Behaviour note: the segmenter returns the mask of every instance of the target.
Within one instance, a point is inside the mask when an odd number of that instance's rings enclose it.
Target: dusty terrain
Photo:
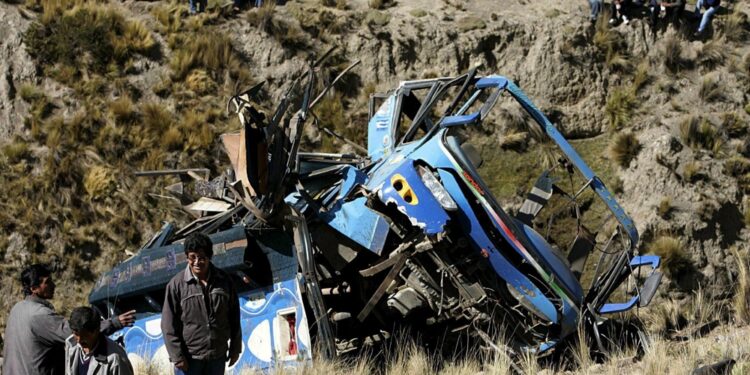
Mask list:
[[[721,344],[748,324],[747,272],[750,232],[750,134],[750,1],[732,1],[714,20],[712,32],[702,40],[690,37],[692,25],[652,32],[643,18],[615,27],[587,22],[588,6],[585,1],[403,1],[376,7],[376,1],[290,1],[282,6],[248,10],[234,16],[222,1],[210,1],[207,14],[189,18],[186,3],[159,1],[100,2],[31,0],[26,2],[0,1],[0,112],[0,260],[0,287],[7,297],[0,301],[0,332],[11,305],[21,297],[17,276],[22,266],[38,261],[52,263],[59,286],[55,304],[63,313],[83,302],[97,275],[135,251],[166,219],[183,223],[189,219],[175,203],[153,196],[172,181],[135,179],[131,172],[144,169],[206,167],[217,173],[226,165],[216,140],[219,133],[237,128],[237,121],[224,113],[225,100],[236,88],[265,80],[269,105],[311,56],[335,45],[340,47],[328,74],[332,77],[354,58],[363,61],[322,106],[324,124],[360,142],[364,138],[367,94],[391,87],[400,80],[458,74],[478,65],[482,73],[498,73],[515,80],[577,146],[582,155],[613,189],[641,232],[641,251],[663,255],[668,270],[655,305],[668,305],[673,310],[652,313],[675,322],[680,315],[695,325],[694,299],[722,307],[712,310],[723,326],[708,338],[682,345],[672,356],[690,355],[690,365],[717,360],[725,353],[747,364],[747,346],[731,340],[732,350]],[[310,128],[306,134],[306,147],[325,150],[348,149]],[[488,125],[489,141],[501,145],[513,130],[503,123]],[[498,184],[528,183],[528,178],[498,170]],[[643,373],[657,373],[658,357],[635,365]],[[51,36],[54,29],[55,43],[80,54],[72,56],[40,42]],[[593,373],[614,372],[618,365],[607,364],[582,370]],[[655,338],[668,330],[661,318],[653,327]],[[101,54],[95,42],[104,40],[115,53]],[[513,207],[522,197],[509,195],[504,202]],[[64,25],[65,17],[86,30]]]

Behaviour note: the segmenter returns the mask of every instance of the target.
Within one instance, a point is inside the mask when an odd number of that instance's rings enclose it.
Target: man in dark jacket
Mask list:
[[[21,278],[25,299],[15,304],[10,313],[6,326],[4,353],[3,374],[21,375],[32,374],[45,374],[60,375],[64,374],[64,350],[65,340],[73,333],[67,320],[56,312],[49,301],[54,297],[55,287],[50,271],[44,266],[38,263],[28,267],[22,271]],[[106,334],[110,334],[124,326],[129,326],[133,324],[135,311],[130,311],[126,313],[100,323],[100,330]]]
[[[231,366],[238,360],[242,344],[242,338],[238,297],[230,276],[222,270],[214,266],[210,261],[213,253],[211,240],[205,234],[193,234],[184,241],[184,249],[188,262],[186,269],[173,277],[167,286],[162,314],[161,326],[165,344],[170,360],[180,372],[190,375],[205,375],[224,374],[226,362]]]
[[[99,329],[99,316],[91,307],[78,307],[72,311],[69,322],[73,333],[66,341],[65,360],[66,375],[133,375],[133,369],[125,351],[122,347],[101,333]]]

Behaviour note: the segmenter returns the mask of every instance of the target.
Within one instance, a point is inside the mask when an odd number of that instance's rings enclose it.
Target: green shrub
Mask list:
[[[641,148],[639,141],[633,133],[623,133],[617,135],[613,141],[610,148],[610,154],[612,158],[620,167],[627,168],[632,160],[637,156]]]
[[[609,120],[610,126],[612,130],[618,130],[628,125],[635,109],[637,106],[637,102],[632,90],[625,87],[618,87],[610,94],[605,107],[605,112]]]

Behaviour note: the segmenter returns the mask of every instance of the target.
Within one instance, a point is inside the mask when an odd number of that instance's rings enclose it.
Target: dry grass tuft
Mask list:
[[[669,235],[662,235],[655,239],[648,247],[648,252],[660,256],[662,260],[662,267],[670,278],[673,278],[684,273],[693,266],[685,251],[683,243],[678,239]]]
[[[634,133],[626,133],[618,134],[613,141],[610,148],[610,156],[621,168],[628,168],[631,162],[638,154],[641,148],[641,145]]]
[[[750,160],[744,157],[736,155],[728,159],[724,163],[724,173],[731,176],[738,177],[745,174],[750,172]]]
[[[116,188],[116,182],[113,170],[107,167],[99,165],[92,166],[94,167],[89,168],[84,177],[83,184],[85,191],[92,200],[97,200],[105,198],[111,195]]]
[[[698,63],[703,66],[711,70],[716,68],[716,67],[724,65],[727,57],[727,51],[728,47],[721,39],[717,39],[704,43],[699,54],[698,55]]]
[[[667,196],[662,199],[659,204],[657,210],[658,215],[662,218],[666,220],[670,218],[674,208],[672,205],[672,201],[671,197]]]
[[[218,73],[226,69],[234,72],[239,69],[240,61],[236,55],[229,39],[221,33],[201,33],[185,40],[183,42],[174,53],[170,65],[172,69],[172,75],[175,80],[184,80],[193,69],[204,69],[204,70]]]
[[[214,90],[215,86],[214,82],[205,70],[199,69],[195,69],[186,77],[185,82],[186,86],[195,93],[199,95],[203,95],[208,93]]]
[[[35,85],[28,83],[23,83],[20,87],[18,92],[20,97],[28,103],[33,103],[40,100],[46,100],[46,96],[44,92]]]
[[[649,73],[652,69],[647,59],[640,64],[638,65],[635,72],[633,76],[633,82],[632,86],[634,94],[636,94],[645,86],[650,82],[652,78]]]
[[[718,76],[713,74],[710,74],[703,77],[701,83],[699,90],[699,96],[704,102],[708,103],[717,101],[725,99],[724,91],[725,93],[725,86],[722,80]]]
[[[735,294],[733,301],[733,306],[735,322],[742,324],[750,324],[750,280],[747,257],[747,253],[741,253],[737,247],[732,247],[731,250],[732,254],[737,262],[738,272]]]
[[[684,180],[691,183],[696,181],[702,176],[701,169],[701,164],[696,161],[692,161],[685,164],[683,168],[682,176]]]
[[[720,150],[724,143],[724,141],[718,130],[706,119],[702,120],[699,118],[694,116],[690,116],[683,121],[680,125],[680,135],[684,143],[693,148],[701,148],[712,151],[716,153]]]
[[[746,122],[735,112],[724,112],[721,116],[722,121],[721,126],[722,130],[730,137],[739,138],[747,134],[748,130],[748,126]]]
[[[610,94],[605,107],[605,112],[609,120],[610,126],[612,130],[618,130],[629,125],[633,113],[637,106],[637,101],[631,89],[626,87],[618,87]]]
[[[124,96],[109,103],[109,110],[116,124],[121,125],[126,125],[135,123],[139,117],[134,104],[130,98],[126,96]]]
[[[726,19],[723,26],[722,35],[728,40],[734,42],[744,42],[748,38],[750,27],[747,14],[735,8]]]
[[[681,40],[675,35],[671,35],[665,39],[662,51],[662,59],[665,69],[669,72],[673,74],[677,73],[689,67],[689,62],[685,60],[682,56],[683,49]]]
[[[101,74],[121,71],[124,63],[135,54],[150,56],[158,46],[149,32],[142,23],[125,19],[116,9],[110,6],[87,3],[82,5],[52,10],[45,9],[45,13],[40,22],[32,24],[24,35],[24,39],[28,52],[44,66],[50,67],[59,65],[68,70],[66,75],[70,82],[82,72],[92,71]]]

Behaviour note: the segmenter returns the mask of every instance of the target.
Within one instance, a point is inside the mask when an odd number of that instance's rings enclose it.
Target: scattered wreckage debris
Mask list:
[[[233,274],[239,287],[245,348],[236,366],[268,367],[311,360],[314,346],[327,358],[378,343],[399,328],[407,327],[446,344],[469,341],[491,350],[550,356],[584,329],[594,355],[604,356],[620,344],[611,315],[649,304],[660,282],[659,256],[637,254],[638,234],[632,221],[605,186],[558,130],[512,81],[498,75],[478,76],[475,69],[459,76],[402,82],[397,88],[371,97],[367,144],[360,155],[300,152],[303,125],[316,118],[314,108],[330,85],[313,100],[317,69],[328,53],[291,83],[273,113],[263,113],[254,102],[262,83],[230,99],[227,108],[238,115],[242,128],[237,132],[220,136],[231,162],[231,170],[212,180],[199,170],[191,169],[141,173],[145,175],[176,174],[182,181],[167,189],[198,218],[179,230],[168,223],[132,257],[101,277],[89,298],[104,316],[134,308],[141,312],[135,327],[118,333],[130,354],[150,362],[166,360],[158,324],[164,285],[185,263],[181,242],[189,233],[204,232],[214,241],[214,264]],[[484,152],[470,131],[499,116],[493,109],[500,99],[521,109],[529,126],[538,136],[537,143],[558,153],[542,171],[515,216],[501,206],[496,186],[490,184],[495,168],[508,167],[491,158],[498,152]],[[188,199],[185,184],[199,184],[200,199]],[[636,342],[645,340],[642,330],[632,325],[627,328]],[[496,343],[500,335],[507,340],[507,346]]]

